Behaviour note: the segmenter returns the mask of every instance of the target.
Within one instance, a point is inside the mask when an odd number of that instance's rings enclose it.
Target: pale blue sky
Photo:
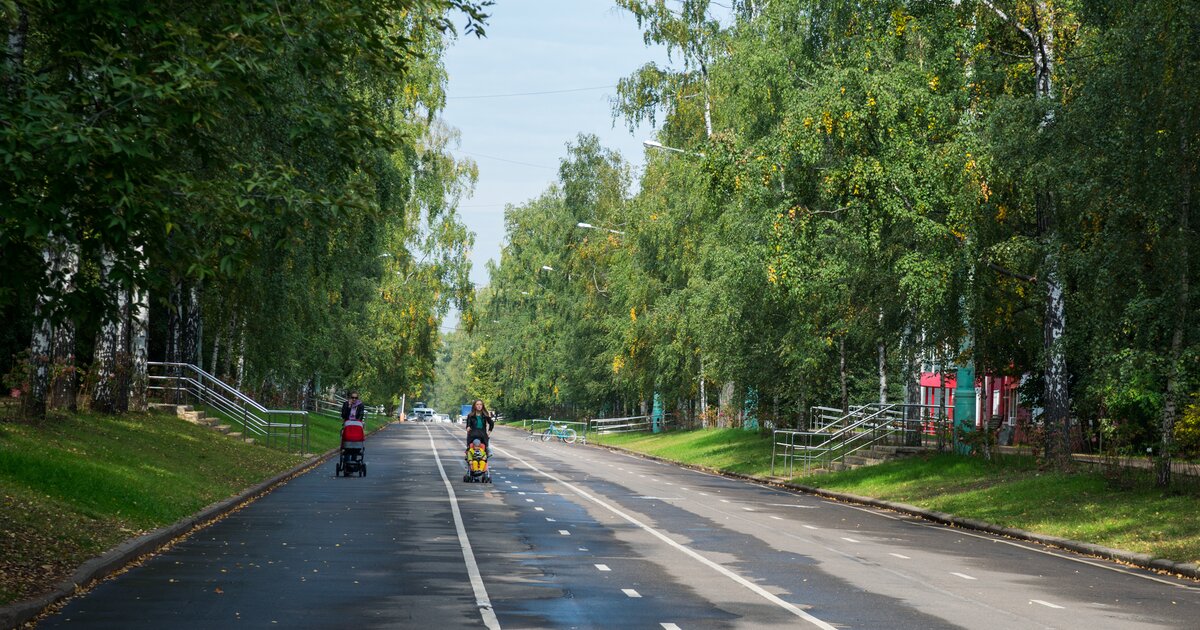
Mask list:
[[[666,62],[665,50],[646,48],[634,18],[610,0],[497,0],[486,28],[487,38],[464,37],[453,43],[444,58],[449,77],[447,105],[442,118],[462,133],[458,156],[474,159],[480,171],[474,196],[462,202],[459,213],[476,236],[471,279],[478,287],[488,283],[484,261],[498,259],[503,235],[504,204],[519,204],[537,196],[556,179],[559,160],[565,155],[565,144],[581,132],[597,134],[604,146],[618,150],[626,160],[639,166],[643,160],[642,139],[652,138],[653,130],[644,126],[631,135],[623,121],[613,123],[610,101],[615,95],[614,84],[648,61]],[[481,98],[469,97],[604,87],[563,93]]]

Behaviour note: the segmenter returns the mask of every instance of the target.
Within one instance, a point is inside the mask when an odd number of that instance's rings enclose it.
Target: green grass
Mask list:
[[[1031,456],[1000,456],[994,461],[948,454],[930,454],[847,471],[796,478],[795,483],[894,501],[1002,525],[1187,562],[1200,562],[1200,498],[1194,494],[1165,494],[1146,483],[1123,487],[1115,485],[1098,472],[1086,469],[1071,473],[1041,472]],[[746,474],[766,476],[770,468],[770,439],[740,429],[714,429],[651,434],[627,434],[596,436],[594,441],[678,461]]]
[[[766,476],[770,473],[771,440],[754,431],[735,429],[708,429],[710,430],[676,431],[657,434],[641,433],[594,434],[589,436],[589,441],[599,444],[616,446],[684,463],[707,466],[712,468],[750,475]]]
[[[249,445],[166,414],[128,414],[121,416],[82,414],[50,420],[39,426],[0,422],[0,488],[3,498],[0,523],[0,604],[30,596],[68,576],[78,565],[126,539],[170,523],[240,491],[298,463],[302,457],[257,445]]]

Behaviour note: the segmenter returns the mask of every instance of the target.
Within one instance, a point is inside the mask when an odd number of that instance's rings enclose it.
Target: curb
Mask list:
[[[294,478],[324,463],[340,451],[339,447],[317,455],[234,496],[210,505],[197,513],[133,539],[127,540],[102,555],[87,561],[78,568],[72,576],[62,581],[48,593],[0,608],[0,628],[13,629],[33,620],[54,605],[72,596],[85,593],[97,582],[125,568],[144,556],[158,552],[217,522],[230,513],[253,502]],[[373,434],[391,425],[390,422],[369,433]]]
[[[1088,556],[1096,557],[1153,571],[1169,573],[1200,581],[1200,564],[1180,562],[1139,553],[1002,526],[975,519],[960,517],[907,504],[833,491],[782,481],[776,481],[704,466],[683,463],[614,446],[610,446],[589,442],[587,445],[707,473],[773,487],[784,488],[843,502],[866,505],[905,514],[941,524],[968,530],[974,530],[1062,549]]]

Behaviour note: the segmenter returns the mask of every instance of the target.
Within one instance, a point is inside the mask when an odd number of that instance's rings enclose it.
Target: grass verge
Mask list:
[[[69,576],[79,565],[127,539],[171,523],[299,463],[302,457],[257,445],[249,445],[170,415],[153,413],[116,416],[84,413],[51,419],[40,425],[0,423],[0,564],[0,605],[34,596]]]
[[[1145,484],[1115,485],[1099,472],[1085,469],[1069,473],[1041,471],[1032,456],[1006,455],[989,462],[980,458],[943,454],[930,454],[847,471],[794,478],[794,483],[898,502],[1010,527],[1142,553],[1183,562],[1200,562],[1200,498],[1194,494],[1166,494]],[[732,472],[765,477],[770,473],[770,439],[740,429],[712,429],[654,434],[627,434],[595,436],[593,441],[685,463],[695,464]]]

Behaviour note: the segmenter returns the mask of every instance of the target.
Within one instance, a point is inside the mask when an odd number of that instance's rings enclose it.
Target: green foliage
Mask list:
[[[347,0],[336,2],[223,3],[218,7],[182,2],[65,3],[52,1],[5,4],[0,14],[5,40],[0,102],[0,306],[29,305],[34,294],[44,295],[55,320],[94,321],[117,316],[118,294],[132,285],[149,291],[156,309],[179,308],[167,299],[180,285],[202,287],[200,310],[208,335],[197,361],[269,398],[292,399],[302,386],[356,385],[377,402],[386,402],[430,379],[438,325],[452,303],[467,303],[469,235],[453,209],[475,180],[474,166],[449,156],[456,134],[435,121],[445,99],[441,54],[462,15],[466,34],[480,34],[488,2],[457,0]],[[79,253],[87,270],[106,252],[116,263],[110,275],[70,285],[42,266],[42,253],[65,249]],[[151,349],[168,346],[159,325]]]

